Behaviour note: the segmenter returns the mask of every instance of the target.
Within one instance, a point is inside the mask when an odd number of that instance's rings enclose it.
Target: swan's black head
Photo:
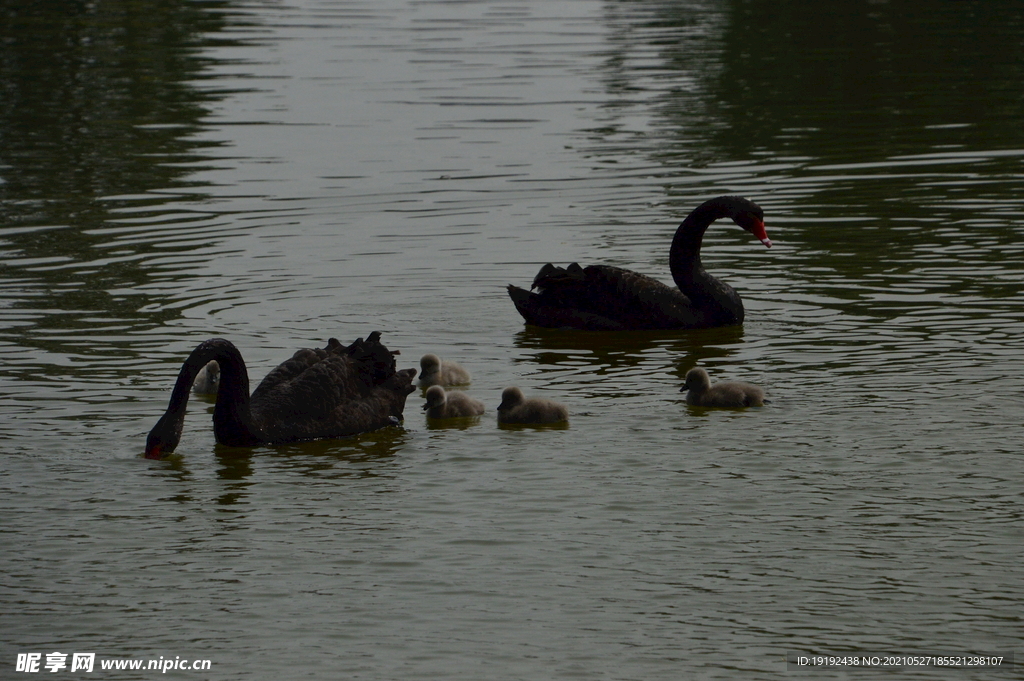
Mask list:
[[[757,204],[742,197],[732,196],[728,197],[721,197],[727,204],[728,216],[734,220],[738,225],[758,238],[766,247],[770,248],[772,244],[766,232],[763,211]]]
[[[176,420],[172,414],[165,413],[147,436],[145,458],[152,459],[161,459],[170,455],[177,446],[180,440],[182,428],[182,423]]]

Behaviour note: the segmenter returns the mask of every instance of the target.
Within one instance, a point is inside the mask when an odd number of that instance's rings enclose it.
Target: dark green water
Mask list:
[[[1024,13],[1012,2],[301,2],[0,3],[0,580],[0,677],[14,676],[18,653],[96,652],[96,677],[152,679],[156,671],[100,671],[100,659],[209,659],[210,671],[168,671],[168,678],[730,679],[847,678],[846,671],[787,672],[786,653],[1020,653],[1022,638],[1024,245]],[[507,384],[568,404],[568,429],[498,429],[492,413],[464,427],[428,427],[414,393],[403,426],[349,440],[240,451],[215,445],[206,401],[194,399],[177,457],[160,463],[140,459],[146,433],[163,410],[182,359],[203,338],[232,339],[257,380],[297,348],[363,336],[376,328],[408,367],[427,351],[458,360],[475,374],[469,392],[493,410]],[[668,244],[677,223],[706,197],[740,193],[764,206],[772,250],[725,222],[708,231],[702,260],[743,295],[748,317],[742,328],[663,334],[586,335],[524,328],[503,287],[527,284],[545,261],[617,264],[668,280]],[[747,412],[693,410],[677,391],[687,370],[698,363],[714,377],[762,384],[772,403]],[[1016,671],[914,669],[901,677],[1011,678]],[[889,671],[859,669],[858,678],[889,678]]]

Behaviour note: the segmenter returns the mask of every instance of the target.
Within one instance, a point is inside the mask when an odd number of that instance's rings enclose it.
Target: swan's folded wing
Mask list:
[[[617,321],[625,328],[675,328],[688,325],[695,320],[695,313],[689,299],[676,288],[668,286],[653,278],[630,270],[609,266],[598,265],[584,268],[586,292],[581,292],[577,289],[573,293],[582,308],[594,313],[601,314]]]
[[[307,370],[325,359],[330,348],[330,343],[327,349],[300,349],[290,358],[271,371],[260,383],[252,393],[252,399],[257,400],[263,395],[272,391],[279,386],[285,385],[298,377]]]
[[[361,380],[350,358],[337,355],[329,355],[302,367],[299,372],[294,365],[286,367],[287,362],[273,371],[253,393],[251,401],[254,414],[258,413],[264,418],[271,413],[275,419],[285,420],[298,417],[320,418],[329,413],[344,399],[367,394],[370,387]]]

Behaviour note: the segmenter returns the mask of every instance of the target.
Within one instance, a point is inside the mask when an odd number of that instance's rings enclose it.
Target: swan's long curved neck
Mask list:
[[[706,272],[701,264],[700,253],[703,238],[707,229],[715,220],[731,216],[727,207],[720,204],[718,199],[713,199],[696,208],[679,226],[673,238],[670,253],[670,269],[676,285],[696,306],[713,317],[742,322],[743,312],[742,303],[732,288]]]
[[[218,361],[221,371],[221,378],[213,417],[216,442],[233,446],[244,446],[258,443],[263,440],[258,433],[259,428],[254,422],[250,406],[250,390],[247,370],[239,352],[230,342],[219,339],[215,339],[201,345],[219,341],[216,347],[216,355],[209,357]]]
[[[238,350],[228,341],[221,339],[211,339],[197,346],[183,364],[172,392],[168,407],[155,431],[165,424],[179,435],[183,424],[185,412],[193,383],[200,370],[211,360],[216,360],[220,367],[221,377],[214,414],[214,428],[217,441],[234,445],[251,444],[259,440],[250,409],[249,381],[245,365]],[[177,436],[172,444],[177,444]]]
[[[716,200],[711,200],[698,207],[680,224],[673,238],[670,251],[670,269],[674,279],[681,289],[687,284],[701,278],[700,275],[710,277],[701,267],[700,252],[704,235],[707,229],[715,220],[729,216],[725,208],[717,205]]]

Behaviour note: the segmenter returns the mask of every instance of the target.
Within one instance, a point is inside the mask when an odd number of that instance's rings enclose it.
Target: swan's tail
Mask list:
[[[507,288],[508,293],[517,310],[527,323],[533,324],[535,316],[534,311],[535,305],[534,300],[538,295],[516,286],[509,284]]]
[[[556,304],[546,304],[542,296],[509,284],[508,293],[516,308],[527,324],[540,327],[594,330],[620,330],[624,328],[619,322],[600,315],[569,307],[560,307]]]

